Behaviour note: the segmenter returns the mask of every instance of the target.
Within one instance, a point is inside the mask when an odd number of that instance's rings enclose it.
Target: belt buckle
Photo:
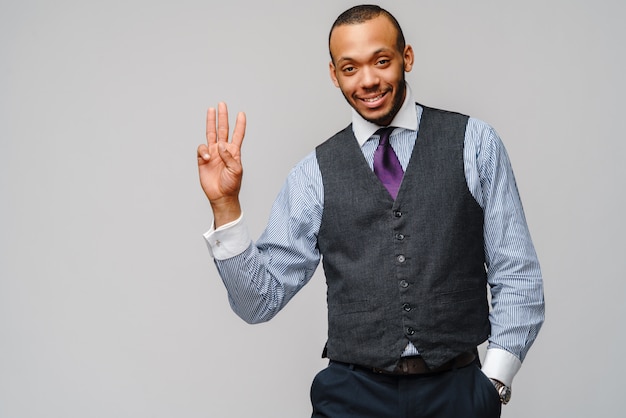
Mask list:
[[[406,375],[409,374],[410,374],[410,370],[409,359],[407,358],[402,358],[399,362],[399,366],[401,373]]]

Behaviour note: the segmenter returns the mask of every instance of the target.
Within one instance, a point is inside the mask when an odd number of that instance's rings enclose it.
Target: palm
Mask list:
[[[205,193],[210,201],[214,201],[226,196],[233,196],[238,194],[241,184],[242,170],[240,154],[240,148],[230,143],[225,145],[226,151],[230,152],[236,165],[229,167],[219,155],[218,143],[208,145],[209,154],[211,157],[209,161],[199,160],[198,166],[201,185]]]

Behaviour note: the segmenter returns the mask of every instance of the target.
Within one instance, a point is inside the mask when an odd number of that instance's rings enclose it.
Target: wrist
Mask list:
[[[240,218],[242,213],[241,206],[238,198],[222,198],[218,200],[210,202],[213,213],[214,221],[214,228],[218,228],[223,225],[230,223]]]

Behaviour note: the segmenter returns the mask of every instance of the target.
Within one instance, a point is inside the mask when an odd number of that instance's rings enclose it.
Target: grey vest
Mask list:
[[[328,287],[328,340],[325,352],[329,359],[392,370],[410,339],[430,367],[436,367],[464,352],[473,350],[488,337],[489,330],[483,231],[483,211],[468,189],[464,171],[463,148],[468,116],[424,107],[417,140],[398,195],[395,202],[369,167],[349,126],[316,148],[316,156],[322,175],[324,191],[324,208],[318,240]]]

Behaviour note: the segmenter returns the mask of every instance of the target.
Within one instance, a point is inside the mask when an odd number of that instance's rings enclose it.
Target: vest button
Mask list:
[[[407,303],[403,304],[403,310],[407,312],[411,311],[412,309],[411,305]]]
[[[407,335],[411,336],[415,334],[415,330],[411,327],[408,327],[406,330],[406,335]]]
[[[401,263],[404,263],[406,261],[406,257],[402,254],[397,256],[397,261]]]
[[[396,234],[395,238],[398,240],[404,240],[405,236],[404,234],[399,233],[397,234]]]
[[[400,211],[394,211],[394,216],[398,218],[400,218],[402,216],[402,212]]]
[[[400,282],[400,286],[403,288],[407,288],[409,287],[409,283],[405,280],[401,280]]]

